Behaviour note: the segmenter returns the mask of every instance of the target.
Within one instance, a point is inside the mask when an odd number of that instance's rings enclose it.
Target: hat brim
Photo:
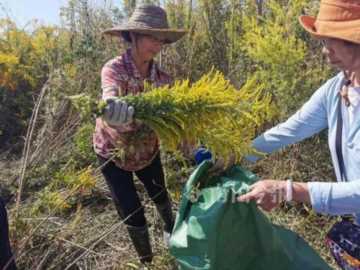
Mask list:
[[[103,33],[103,34],[115,36],[123,36],[124,33],[131,32],[149,35],[151,35],[159,39],[164,40],[164,42],[168,44],[173,43],[177,41],[183,37],[187,32],[186,30],[182,29],[141,29],[133,28],[113,27],[115,28],[106,29]]]
[[[341,22],[339,21],[316,21],[316,18],[311,16],[304,15],[299,17],[299,21],[302,27],[308,32],[315,38],[319,39],[324,38],[335,38],[340,39],[354,43],[360,44],[360,20],[348,21]]]

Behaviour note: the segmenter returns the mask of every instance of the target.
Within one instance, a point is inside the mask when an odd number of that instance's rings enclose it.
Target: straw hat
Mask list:
[[[322,0],[320,4],[320,9],[316,18],[311,16],[300,16],[299,20],[303,28],[315,37],[320,38],[328,37],[329,38],[336,38],[360,44],[360,0]]]
[[[129,19],[125,24],[108,29],[103,32],[105,34],[119,36],[121,35],[126,41],[131,42],[129,32],[132,32],[149,35],[153,36],[169,44],[175,42],[184,36],[187,31],[183,29],[170,29],[168,24],[167,17],[165,10],[160,7],[152,5],[141,5],[136,7],[133,13]]]

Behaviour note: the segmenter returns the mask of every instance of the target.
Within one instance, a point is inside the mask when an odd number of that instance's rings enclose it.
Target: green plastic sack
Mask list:
[[[282,270],[303,269],[310,270],[317,269],[322,270],[331,269],[303,239],[293,232],[270,223],[266,216],[259,211],[254,203],[242,203],[236,202],[236,195],[248,191],[248,186],[257,181],[256,175],[237,166],[233,167],[222,176],[209,178],[207,172],[212,163],[205,161],[193,173],[185,185],[173,232],[170,241],[170,253],[176,258],[180,269],[217,270],[267,270],[271,269]]]

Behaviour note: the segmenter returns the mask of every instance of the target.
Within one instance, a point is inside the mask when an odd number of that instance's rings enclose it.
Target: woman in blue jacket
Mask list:
[[[308,16],[300,16],[300,22],[304,29],[316,38],[322,41],[323,47],[322,51],[331,65],[336,67],[342,71],[321,86],[305,104],[292,116],[286,121],[272,128],[254,140],[253,145],[259,152],[271,153],[287,145],[298,142],[328,128],[328,140],[332,161],[336,174],[337,182],[297,182],[273,180],[266,179],[258,182],[252,186],[247,194],[241,196],[237,199],[242,202],[253,200],[262,208],[269,211],[280,204],[282,197],[288,201],[293,201],[310,203],[316,212],[334,215],[353,215],[356,223],[360,225],[360,1],[340,0],[321,0],[319,13],[316,18]],[[249,161],[255,161],[260,157],[250,156]]]

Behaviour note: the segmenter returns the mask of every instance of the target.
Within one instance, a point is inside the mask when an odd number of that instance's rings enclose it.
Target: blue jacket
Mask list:
[[[315,134],[328,127],[328,142],[331,154],[332,161],[338,182],[309,182],[308,185],[312,205],[315,211],[332,215],[355,214],[358,225],[360,222],[360,115],[355,116],[353,124],[349,128],[349,122],[347,108],[342,106],[343,123],[342,150],[348,182],[341,182],[339,169],[335,146],[338,109],[338,102],[340,101],[339,92],[344,77],[341,73],[329,80],[317,90],[307,102],[292,116],[286,121],[270,129],[253,141],[254,148],[261,152],[267,153],[271,153],[287,145],[298,142]],[[260,157],[250,156],[247,159],[254,162]]]

